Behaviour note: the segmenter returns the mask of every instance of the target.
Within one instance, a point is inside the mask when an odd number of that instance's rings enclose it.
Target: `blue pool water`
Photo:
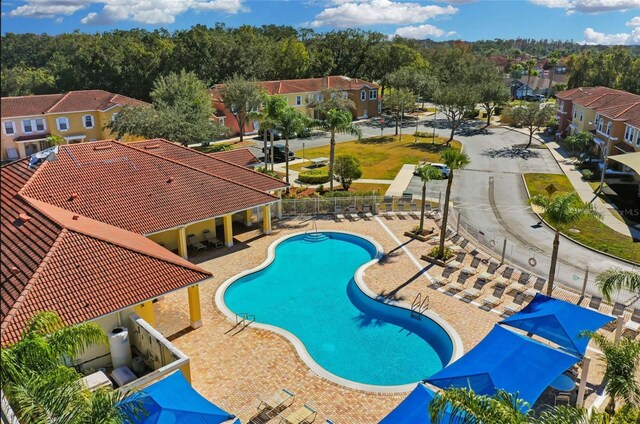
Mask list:
[[[327,232],[314,235],[298,235],[283,241],[277,246],[275,260],[265,268],[236,280],[225,291],[224,300],[230,311],[255,315],[256,321],[285,329],[300,339],[313,359],[327,371],[345,379],[360,383],[383,386],[409,384],[430,376],[444,367],[451,358],[453,347],[450,337],[437,323],[424,317],[420,320],[411,318],[409,311],[373,300],[359,289],[354,280],[354,274],[359,267],[376,256],[376,248],[364,238],[341,233]]]

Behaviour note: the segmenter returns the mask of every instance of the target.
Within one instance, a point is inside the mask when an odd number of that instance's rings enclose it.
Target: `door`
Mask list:
[[[39,150],[37,145],[33,143],[28,143],[24,145],[25,150],[25,154],[26,156],[30,156],[38,152]]]

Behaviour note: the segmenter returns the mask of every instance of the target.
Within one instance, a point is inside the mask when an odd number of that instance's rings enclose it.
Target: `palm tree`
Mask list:
[[[289,139],[297,133],[301,133],[305,127],[310,124],[310,120],[307,115],[298,111],[292,106],[288,106],[281,111],[277,125],[277,128],[282,131],[282,133],[285,139],[285,153],[286,175],[286,183],[289,184]]]
[[[537,62],[535,59],[530,59],[526,61],[527,79],[527,87],[525,90],[525,98],[527,94],[530,86],[529,87],[531,77],[533,73],[533,68]]]
[[[596,282],[605,299],[610,302],[612,293],[619,290],[624,289],[640,295],[640,273],[634,271],[626,270],[619,268],[612,268],[601,273],[596,277]]]
[[[621,399],[628,405],[637,408],[640,404],[640,381],[636,380],[636,376],[640,370],[640,342],[624,337],[617,341],[611,341],[599,333],[589,332],[585,334],[590,336],[602,353],[606,366],[604,378],[605,382],[605,390],[610,397],[610,401],[606,408],[607,412],[612,415],[616,408],[616,400]]]
[[[420,178],[423,183],[422,190],[422,202],[419,231],[419,234],[422,234],[424,227],[425,203],[426,201],[426,185],[428,181],[442,178],[442,172],[438,169],[432,166],[426,165],[417,168],[416,170]]]
[[[263,134],[265,161],[265,170],[267,167],[267,157],[269,155],[273,171],[274,162],[273,157],[273,132],[271,138],[271,151],[269,148],[267,141],[268,138],[267,131],[276,129],[279,124],[280,116],[282,112],[287,106],[287,100],[285,96],[275,95],[271,96],[264,94],[262,102],[263,107],[261,112],[258,115],[258,119],[260,123],[259,129]]]
[[[335,109],[331,109],[326,112],[325,120],[316,122],[314,125],[330,133],[330,158],[329,165],[330,191],[333,191],[333,186],[334,180],[333,175],[335,155],[335,148],[336,142],[335,137],[336,133],[346,133],[357,136],[359,140],[362,135],[361,129],[353,124],[351,112],[345,110]]]
[[[340,110],[351,111],[355,111],[355,103],[348,98],[347,92],[330,88],[326,88],[316,95],[311,94],[307,100],[307,107],[314,110],[317,118],[324,119],[328,111],[335,109]]]
[[[551,196],[536,195],[531,198],[530,203],[538,206],[544,209],[544,217],[555,228],[555,232],[547,289],[546,296],[552,296],[553,287],[555,276],[560,238],[560,231],[588,216],[592,216],[600,219],[602,215],[594,209],[590,203],[582,201],[577,193],[572,192],[551,197]]]
[[[30,319],[23,333],[20,341],[2,350],[0,355],[1,375],[1,386],[19,420],[23,422],[45,423],[107,423],[112,424],[130,422],[125,413],[118,405],[128,394],[104,389],[92,393],[80,384],[81,374],[74,369],[64,365],[65,360],[76,357],[93,344],[106,343],[106,335],[96,323],[83,323],[67,327],[56,312],[39,312]],[[139,404],[132,409],[139,408]]]
[[[437,393],[430,403],[428,413],[432,423],[448,424],[444,419],[445,414],[450,414],[449,424],[491,424],[498,423],[521,424],[602,424],[601,415],[596,412],[589,414],[586,409],[564,406],[553,407],[541,413],[538,417],[534,417],[526,402],[518,398],[517,394],[512,394],[500,389],[492,396],[479,395],[467,388],[453,388]]]
[[[441,154],[441,158],[444,163],[449,169],[450,171],[448,179],[444,205],[440,205],[443,209],[443,216],[439,244],[438,257],[442,258],[445,252],[444,248],[448,215],[449,203],[453,179],[454,177],[454,170],[463,169],[470,163],[470,159],[467,154],[452,148],[446,148]]]

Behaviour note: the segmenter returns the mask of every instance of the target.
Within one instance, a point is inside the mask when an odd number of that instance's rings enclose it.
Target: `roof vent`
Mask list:
[[[144,149],[150,150],[159,148],[161,146],[158,144],[151,144],[153,145],[148,145],[144,146]]]
[[[19,217],[23,222],[27,222],[32,218],[25,213],[21,213],[20,215],[19,213]]]
[[[72,219],[77,221],[79,219],[79,215],[74,215],[73,214]]]
[[[78,198],[78,194],[74,192],[75,193],[72,193],[68,199],[68,201],[72,201]]]
[[[15,267],[17,266],[12,266],[10,269],[10,271],[14,274],[18,274],[20,272],[19,268]]]
[[[167,183],[170,183],[174,181],[176,179],[173,177],[169,177],[167,181]]]
[[[109,144],[110,145],[104,145],[94,146],[94,151],[107,150],[112,148],[113,146]]]

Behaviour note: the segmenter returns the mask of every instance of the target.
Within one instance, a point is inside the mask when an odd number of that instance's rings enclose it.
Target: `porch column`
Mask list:
[[[217,235],[216,220],[217,219],[213,218],[211,220],[211,225],[210,230],[214,237],[215,236]]]
[[[233,215],[229,214],[223,216],[224,238],[224,242],[227,247],[229,247],[233,246],[233,237],[232,220],[232,216]]]
[[[154,315],[153,303],[152,301],[148,301],[134,306],[134,312],[152,326],[154,327],[156,326],[155,313]]]
[[[186,238],[186,228],[185,226],[178,228],[178,238],[177,242],[178,246],[178,254],[185,259],[188,259],[187,241]]]
[[[202,326],[200,298],[198,285],[195,285],[188,287],[188,296],[190,319],[190,324],[192,328],[196,329]]]
[[[582,371],[581,373],[579,386],[576,403],[577,406],[582,407],[584,403],[584,398],[585,394],[588,375],[589,373],[590,359],[587,355],[583,359]]]
[[[252,215],[253,217],[252,209],[248,209],[244,212],[246,213],[245,219],[245,223],[248,227],[252,226]]]
[[[268,204],[264,206],[263,207],[263,233],[269,235],[267,234],[271,234],[272,230],[271,219],[271,206],[272,205]]]
[[[278,219],[282,219],[282,191],[278,191],[278,198],[280,199],[277,204],[277,211]]]

